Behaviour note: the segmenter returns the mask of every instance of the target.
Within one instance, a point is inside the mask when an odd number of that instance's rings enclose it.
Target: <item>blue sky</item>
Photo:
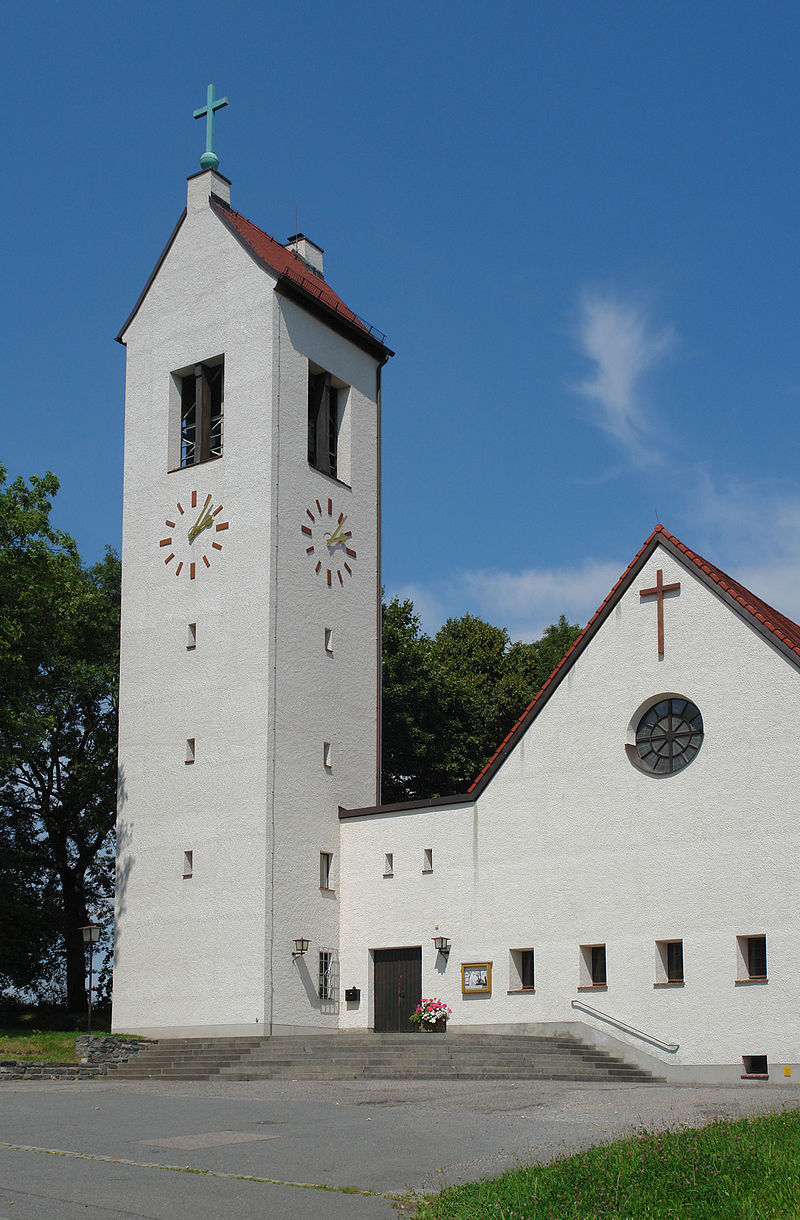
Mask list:
[[[120,539],[124,351],[114,340],[184,205],[185,185],[203,150],[203,124],[191,120],[210,80],[231,100],[217,121],[217,148],[236,208],[281,241],[298,227],[325,248],[327,279],[350,306],[380,328],[395,351],[384,380],[384,579],[388,592],[411,595],[429,629],[467,609],[530,639],[562,612],[583,624],[658,521],[790,616],[800,619],[800,491],[798,487],[800,203],[800,9],[796,4],[704,3],[420,4],[304,3],[274,9],[236,3],[106,6],[77,2],[7,6],[2,21],[4,68],[3,364],[7,378],[0,458],[12,475],[55,470],[63,483],[55,514],[91,561]]]

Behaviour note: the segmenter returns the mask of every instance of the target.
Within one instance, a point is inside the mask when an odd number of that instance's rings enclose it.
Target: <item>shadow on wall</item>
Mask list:
[[[339,966],[338,959],[334,957],[329,966],[328,989],[330,998],[321,998],[319,994],[319,980],[315,978],[305,956],[301,956],[294,959],[294,964],[305,989],[311,1008],[330,1015],[336,1015],[339,1011]]]
[[[117,807],[118,813],[116,833],[115,898],[116,913],[115,917],[114,948],[113,960],[116,967],[118,960],[121,938],[123,934],[121,930],[121,923],[126,912],[126,895],[131,873],[135,863],[135,858],[132,852],[133,832],[132,824],[121,816],[127,797],[124,773],[124,769],[121,765],[118,769],[117,784]]]

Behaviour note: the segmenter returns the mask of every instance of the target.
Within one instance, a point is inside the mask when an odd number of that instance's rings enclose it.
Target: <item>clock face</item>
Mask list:
[[[349,527],[347,515],[337,512],[331,499],[323,500],[317,498],[307,510],[301,528],[306,544],[306,552],[313,566],[315,573],[325,580],[328,588],[344,586],[345,582],[353,573],[352,565],[358,556],[352,546],[352,531]]]
[[[176,576],[194,580],[198,574],[211,566],[212,561],[223,549],[224,532],[229,529],[229,521],[221,519],[222,505],[215,505],[212,493],[204,493],[193,490],[187,498],[176,503],[175,508],[165,520],[165,525],[170,532],[158,541],[164,555],[164,562]]]

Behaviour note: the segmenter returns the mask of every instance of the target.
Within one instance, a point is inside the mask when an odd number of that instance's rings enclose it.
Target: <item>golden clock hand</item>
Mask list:
[[[209,493],[198,517],[195,523],[189,531],[188,536],[189,542],[193,541],[196,536],[206,528],[210,527],[213,519],[212,515],[209,511],[209,506],[212,499],[211,493]]]
[[[344,516],[337,524],[334,531],[330,534],[326,540],[329,547],[345,541],[345,539],[351,535],[343,533],[343,527],[348,517]]]

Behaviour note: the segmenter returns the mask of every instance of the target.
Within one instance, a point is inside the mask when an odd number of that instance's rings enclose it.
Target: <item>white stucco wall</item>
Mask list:
[[[378,424],[375,360],[284,298],[279,311],[280,403],[306,401],[309,359],[349,386],[349,485],[320,473],[306,462],[307,423],[305,414],[281,412],[280,442],[283,459],[278,508],[276,617],[275,796],[276,872],[274,895],[275,944],[272,959],[274,983],[273,1028],[310,1027],[336,1028],[339,1004],[317,998],[319,949],[339,950],[339,805],[370,803],[376,799],[378,643],[377,634],[378,562]],[[312,541],[300,531],[319,500],[325,517],[330,498],[335,519],[344,512],[356,558],[349,560],[352,572],[326,586],[327,555],[320,553],[318,533],[314,555],[305,553]],[[319,852],[333,852],[333,893],[319,890]],[[310,939],[310,951],[304,959],[292,959],[292,940],[301,935]],[[332,767],[324,767],[323,743],[331,744]],[[332,631],[332,652],[325,651],[325,628]],[[319,557],[324,561],[320,574],[313,569]]]
[[[294,935],[311,936],[313,962],[321,945],[338,949],[338,897],[319,891],[319,851],[332,850],[339,875],[337,804],[375,798],[377,644],[377,438],[376,361],[275,293],[275,278],[252,259],[208,206],[209,189],[228,194],[216,175],[191,178],[186,219],[124,337],[127,346],[117,910],[114,998],[115,1029],[251,1032],[277,1018],[289,1026],[331,1021],[316,999],[316,970],[309,990],[290,952]],[[171,373],[225,354],[225,426],[222,458],[177,470],[176,395]],[[307,370],[309,357],[349,384],[351,489],[309,469],[306,457]],[[358,560],[349,589],[324,590],[308,562],[299,526],[308,501],[331,490],[359,528]],[[201,506],[208,491],[229,522],[222,549],[193,581],[166,563],[159,541],[172,531],[185,550],[193,489]],[[334,768],[322,768],[322,739],[334,742]],[[334,627],[334,656],[323,652],[324,625]],[[188,623],[197,623],[197,648],[186,650]],[[193,876],[182,877],[185,850],[193,851]],[[196,740],[195,764],[184,763],[188,737]],[[185,521],[175,511],[179,500],[187,509]]]
[[[800,711],[800,680],[796,668],[704,586],[694,573],[659,547],[475,804],[349,819],[343,822],[342,984],[362,987],[362,1000],[342,1017],[347,1025],[370,1025],[372,1017],[370,950],[381,946],[423,945],[423,992],[446,999],[456,1024],[501,1026],[582,1020],[639,1047],[642,1043],[570,1008],[574,997],[681,1049],[660,1059],[673,1064],[741,1064],[741,1055],[765,1053],[775,1062],[797,1063],[800,1045],[793,965],[798,921],[796,788],[800,755],[793,728]],[[693,763],[674,776],[657,779],[632,767],[624,751],[630,720],[643,703],[663,694],[678,694],[696,702],[704,718],[705,742]],[[769,983],[737,987],[736,936],[767,934]],[[683,939],[685,986],[656,989],[656,940]],[[579,945],[606,944],[608,990],[579,992]],[[654,586],[657,567],[667,583],[681,581],[680,596],[665,600],[665,656],[657,656],[655,603],[640,602],[639,589]],[[509,952],[513,948],[535,948],[536,994],[510,995]],[[492,996],[461,996],[460,965],[463,960],[493,962]],[[453,943],[447,963],[432,948],[437,926]],[[434,874],[422,876],[423,849],[434,848]],[[394,878],[382,878],[384,851],[394,851]]]

